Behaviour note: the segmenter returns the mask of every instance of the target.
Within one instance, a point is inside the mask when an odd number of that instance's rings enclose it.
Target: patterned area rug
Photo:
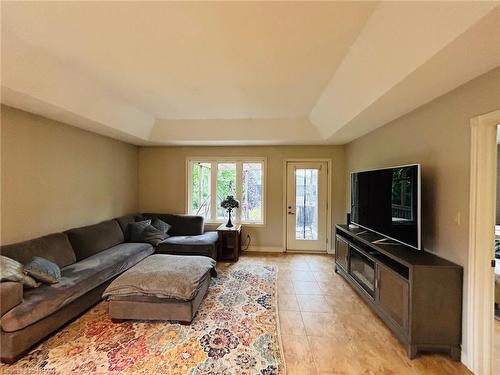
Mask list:
[[[126,374],[159,374],[222,375],[251,374],[268,375],[285,373],[283,357],[280,343],[276,293],[276,271],[274,267],[262,265],[235,265],[224,266],[217,277],[213,279],[208,293],[191,325],[187,326],[166,322],[128,321],[121,323],[112,323],[107,313],[107,302],[102,302],[71,324],[44,342],[12,366],[2,366],[0,373],[34,373],[38,372],[62,374],[76,373],[95,374],[115,373]]]

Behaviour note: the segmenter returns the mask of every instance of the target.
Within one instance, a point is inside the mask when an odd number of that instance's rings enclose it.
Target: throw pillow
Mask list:
[[[143,242],[142,239],[142,233],[146,227],[150,226],[151,222],[151,220],[147,220],[143,221],[130,223],[127,226],[126,232],[127,234],[127,241],[130,242]]]
[[[42,257],[34,256],[30,263],[27,264],[24,268],[27,273],[35,279],[42,282],[49,284],[54,284],[59,282],[61,278],[61,273],[60,269],[58,265]]]
[[[140,242],[144,242],[149,243],[156,247],[160,243],[167,238],[169,236],[162,231],[156,228],[151,225],[150,225],[146,227],[142,233],[142,241]]]
[[[157,229],[161,231],[166,235],[172,226],[169,224],[157,218],[156,218],[152,221],[151,225]]]
[[[22,264],[12,259],[5,256],[0,255],[0,281],[7,281],[22,282],[25,287],[32,288],[38,287],[40,285],[33,278],[25,274],[24,268]]]

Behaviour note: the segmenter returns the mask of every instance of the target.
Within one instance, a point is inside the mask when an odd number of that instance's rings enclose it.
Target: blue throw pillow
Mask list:
[[[60,269],[58,265],[42,257],[34,256],[30,263],[25,266],[24,269],[28,275],[41,282],[49,284],[54,284],[59,282],[61,278],[61,273]]]

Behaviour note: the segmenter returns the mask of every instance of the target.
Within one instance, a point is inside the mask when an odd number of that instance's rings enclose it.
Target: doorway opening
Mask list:
[[[325,253],[329,250],[331,222],[330,206],[329,201],[331,196],[330,178],[331,162],[327,160],[286,160],[284,168],[284,181],[285,251]]]
[[[497,149],[497,126],[500,122],[500,109],[492,112],[471,119],[471,160],[470,193],[469,248],[467,287],[466,326],[465,347],[462,354],[463,361],[475,374],[493,374],[494,311],[495,265],[493,260],[495,237],[496,205]]]
[[[497,127],[497,143],[497,147],[496,151],[497,159],[496,169],[497,173],[496,178],[496,191],[495,240],[494,253],[493,255],[495,264],[494,273],[494,315],[495,319],[493,325],[494,325],[493,332],[493,375],[500,375],[500,175],[499,171],[500,165],[500,123]]]

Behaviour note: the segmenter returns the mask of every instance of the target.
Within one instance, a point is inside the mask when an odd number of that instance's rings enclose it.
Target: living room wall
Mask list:
[[[1,243],[5,244],[33,238],[42,235],[100,221],[136,211],[138,199],[137,158],[138,151],[137,147],[29,113],[6,106],[1,106]]]
[[[251,237],[251,245],[256,249],[278,251],[283,249],[283,159],[298,158],[328,158],[333,160],[332,189],[332,215],[333,223],[345,222],[345,186],[344,151],[342,146],[258,146],[254,147],[139,147],[139,206],[141,211],[158,212],[185,213],[186,199],[186,158],[191,157],[263,157],[267,158],[266,208],[267,212],[266,223],[263,227],[245,227],[244,236],[248,233]]]
[[[398,119],[346,145],[346,172],[412,163],[420,163],[422,167],[422,211],[423,245],[425,249],[464,266],[465,276],[467,278],[469,213],[470,157],[470,119],[474,117],[500,108],[500,68],[496,68]],[[464,314],[466,313],[467,295],[464,289]],[[349,189],[346,184],[346,202],[349,202]],[[466,335],[464,323],[464,336]]]
[[[500,173],[497,173],[497,189],[496,212],[496,224],[500,226]],[[500,165],[500,144],[497,144],[497,172]]]

